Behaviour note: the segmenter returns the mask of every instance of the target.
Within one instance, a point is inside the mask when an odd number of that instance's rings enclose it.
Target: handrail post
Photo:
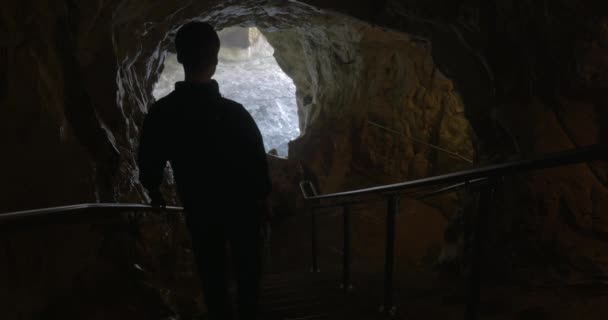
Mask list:
[[[386,312],[391,317],[395,316],[396,310],[393,301],[394,288],[393,287],[394,260],[395,250],[395,219],[399,209],[399,196],[394,194],[389,196],[387,203],[386,234],[385,268],[384,290],[385,288],[384,297],[384,304],[381,308],[381,312]]]
[[[351,280],[351,221],[350,223],[351,218],[350,205],[346,204],[343,208],[343,233],[344,237],[343,250],[343,276],[342,287],[345,293],[346,293],[352,289]]]
[[[311,216],[311,245],[312,263],[312,267],[311,272],[320,272],[318,262],[318,243],[317,226],[315,210],[312,206],[308,210]]]
[[[479,311],[481,284],[481,261],[483,253],[484,230],[488,216],[495,204],[495,185],[497,182],[497,178],[490,178],[488,187],[480,192],[479,206],[473,216],[473,220],[471,224],[471,232],[469,245],[471,246],[470,256],[471,260],[470,268],[468,276],[467,301],[465,315],[465,320],[475,320],[479,319]],[[465,194],[470,194],[470,187],[467,182]]]

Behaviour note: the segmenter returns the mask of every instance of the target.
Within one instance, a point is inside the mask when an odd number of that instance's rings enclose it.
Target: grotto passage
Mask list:
[[[277,147],[282,156],[289,140],[289,159],[267,156],[272,182],[272,229],[264,278],[269,290],[261,302],[282,312],[294,306],[287,295],[272,301],[276,285],[289,284],[285,289],[301,289],[322,302],[339,287],[344,259],[344,210],[336,208],[316,216],[320,273],[310,273],[312,228],[298,184],[312,176],[324,194],[415,180],[608,142],[608,0],[556,1],[511,0],[499,1],[361,1],[315,0],[153,1],[4,1],[2,7],[0,47],[2,146],[0,190],[0,213],[86,203],[148,203],[135,158],[144,119],[164,80],[169,91],[181,77],[171,44],[178,27],[191,20],[206,20],[227,35],[217,76],[223,95],[242,103],[255,118],[266,140],[265,152]],[[471,269],[470,231],[475,217],[484,217],[479,284],[481,318],[506,319],[605,320],[608,307],[608,163],[595,161],[506,177],[492,190],[459,190],[421,199],[402,197],[395,223],[395,319],[462,319],[465,301],[464,281]],[[5,228],[0,219],[0,319],[194,319],[206,313],[187,228],[173,213],[82,210],[67,222],[59,212],[32,226]],[[353,294],[382,293],[383,281],[370,281],[384,277],[387,203],[377,202],[350,208]],[[371,297],[346,306],[360,312],[354,317],[324,317],[328,319],[374,319],[383,297]],[[168,174],[162,190],[168,204],[179,205]],[[273,47],[266,47],[254,30],[229,26],[257,26]],[[257,79],[251,88],[242,89],[247,79]],[[297,312],[291,319],[313,315]],[[263,102],[275,91],[281,95]]]
[[[286,157],[288,152],[287,143],[300,135],[298,120],[296,100],[296,89],[292,79],[283,72],[273,56],[274,50],[265,37],[257,28],[250,28],[230,27],[219,32],[222,44],[220,52],[219,61],[214,79],[219,83],[222,95],[227,98],[241,102],[254,118],[263,136],[266,150],[277,149],[279,156]],[[183,71],[181,66],[178,62],[175,54],[169,53],[165,61],[164,70],[154,88],[153,95],[156,99],[162,98],[173,90],[174,83],[183,79]]]

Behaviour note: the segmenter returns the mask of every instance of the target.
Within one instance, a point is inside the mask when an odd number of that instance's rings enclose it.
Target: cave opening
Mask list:
[[[219,61],[214,78],[218,83],[223,96],[242,104],[252,116],[256,122],[263,136],[266,152],[276,150],[276,155],[287,158],[288,154],[288,143],[300,135],[296,96],[296,88],[293,81],[281,68],[274,57],[274,49],[260,30],[255,27],[228,27],[219,31],[221,46],[219,57]],[[173,52],[168,52],[164,62],[163,70],[153,88],[153,96],[157,100],[167,95],[173,90],[175,82],[184,80],[184,70],[177,60],[177,55]]]
[[[124,102],[136,104],[144,114],[152,95],[134,99],[140,93],[152,93],[156,99],[172,90],[174,82],[183,78],[182,69],[172,51],[172,41],[179,27],[187,21],[196,20],[209,21],[219,30],[223,46],[215,78],[219,83],[222,94],[244,105],[255,119],[263,134],[267,151],[277,149],[279,156],[290,156],[287,160],[269,156],[269,167],[274,190],[271,201],[277,216],[286,219],[299,213],[297,182],[306,179],[315,180],[322,194],[395,183],[473,168],[477,150],[473,142],[475,133],[468,117],[460,88],[435,60],[435,48],[431,39],[373,25],[349,16],[331,12],[311,12],[301,8],[290,6],[252,13],[229,7],[202,17],[186,17],[146,26],[142,40],[150,49],[137,65],[124,64],[119,79],[125,89]],[[416,242],[421,245],[404,254],[422,256],[427,248],[444,243],[442,231],[445,225],[457,220],[461,211],[458,194],[448,194],[439,202],[432,203],[432,209],[425,207],[425,218],[408,234],[416,234]],[[292,107],[286,116],[281,105],[286,100]],[[134,49],[125,51],[135,59],[140,52]],[[299,172],[299,165],[307,166],[306,172]],[[383,208],[369,209],[380,215]],[[308,19],[291,19],[301,14]],[[248,14],[235,17],[235,12]],[[420,235],[415,230],[426,230]],[[421,200],[419,206],[428,205]]]
[[[223,7],[194,17],[187,13],[141,27],[140,37],[144,50],[130,42],[120,44],[124,37],[119,33],[116,37],[122,63],[119,75],[119,96],[126,110],[134,110],[134,128],[153,100],[161,96],[159,83],[166,82],[167,93],[172,90],[174,82],[184,77],[172,51],[174,37],[181,25],[192,20],[207,21],[221,32],[223,48],[215,77],[223,95],[243,104],[256,120],[265,138],[267,152],[276,147],[280,156],[288,153],[289,159],[267,157],[273,189],[270,199],[277,230],[276,239],[298,246],[303,243],[284,228],[292,224],[304,226],[298,183],[308,178],[315,181],[322,194],[401,182],[471,168],[476,152],[473,142],[474,131],[468,119],[458,87],[435,60],[433,43],[430,39],[400,31],[376,26],[347,15],[325,11],[321,12],[292,4],[250,11],[245,7]],[[399,250],[395,261],[454,261],[458,258],[458,236],[444,241],[444,230],[454,221],[458,222],[462,209],[458,194],[451,193],[432,203],[414,201],[409,204],[417,207],[416,221],[398,222],[403,235],[396,240],[408,245]],[[249,97],[269,98],[261,86],[275,83],[255,73],[257,68],[270,77],[282,77],[290,83],[271,86],[270,91],[279,93],[279,103],[286,94],[285,85],[294,88],[289,98],[293,104],[293,114],[280,120],[291,119],[290,125],[297,134],[283,138],[284,146],[274,145],[263,125],[265,120],[273,131],[282,128],[262,113],[282,112],[275,104],[253,109],[259,101],[250,102]],[[381,268],[373,258],[382,244],[381,228],[362,230],[360,257],[352,268],[367,272]],[[273,255],[273,270],[287,270],[307,263],[297,250]],[[367,207],[367,214],[353,219],[354,223],[363,226],[370,216],[381,216],[386,209],[381,205]],[[331,265],[339,260],[334,251],[326,250],[321,253]],[[321,221],[325,225],[334,225],[339,217],[334,214]],[[329,243],[339,243],[339,233],[332,232],[325,240]],[[168,176],[168,195],[174,181]],[[266,41],[255,41],[256,33]],[[247,85],[243,78],[254,79]]]

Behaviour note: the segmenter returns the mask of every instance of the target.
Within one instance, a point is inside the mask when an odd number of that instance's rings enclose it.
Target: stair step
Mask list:
[[[331,319],[329,313],[325,314],[323,314],[304,316],[300,317],[288,318],[283,319],[285,320],[306,320],[325,319]]]
[[[326,295],[330,293],[341,293],[339,286],[326,286],[304,287],[296,287],[298,286],[290,287],[275,288],[269,289],[263,288],[261,296],[269,298],[279,296],[304,295],[310,295],[315,296],[322,295]]]
[[[313,304],[313,305],[285,307],[277,309],[267,310],[262,309],[263,320],[264,319],[278,319],[299,318],[311,316],[326,315],[332,314],[337,315],[341,313],[341,307],[325,305]]]
[[[295,284],[301,284],[307,287],[320,286],[331,286],[332,283],[339,283],[339,279],[335,278],[330,280],[322,279],[324,280],[296,281],[290,281],[286,280],[283,282],[271,282],[263,281],[262,288],[267,289],[280,288],[293,286]]]
[[[319,298],[317,297],[305,296],[306,297],[297,296],[295,297],[285,297],[281,299],[280,298],[271,300],[266,300],[264,304],[266,306],[274,306],[291,305],[304,302],[314,302],[319,300]]]
[[[362,292],[345,294],[339,285],[341,277],[341,271],[332,270],[321,273],[298,272],[278,274],[271,274],[264,276],[262,283],[261,302],[261,314],[263,319],[272,320],[307,320],[374,319],[377,315],[377,307],[373,305],[377,298],[372,298],[371,291],[361,288]],[[365,278],[369,280],[367,275],[357,275]]]

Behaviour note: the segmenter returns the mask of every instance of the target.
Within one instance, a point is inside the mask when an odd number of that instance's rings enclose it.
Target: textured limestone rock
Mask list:
[[[413,39],[408,35],[386,30],[338,15],[326,15],[312,18],[306,26],[266,32],[267,37],[276,50],[275,57],[286,73],[292,77],[296,86],[303,136],[290,144],[290,161],[307,165],[313,172],[323,193],[342,191],[415,179],[471,167],[475,158],[472,129],[464,114],[462,102],[452,83],[434,66],[430,42]],[[451,194],[429,200],[433,210],[412,200],[402,209],[406,215],[412,211],[421,211],[421,222],[429,232],[417,233],[404,219],[399,225],[401,232],[417,235],[418,250],[413,250],[404,244],[398,254],[410,261],[420,261],[428,252],[444,245],[445,240],[441,233],[431,232],[436,227],[441,229],[460,212],[459,195]],[[370,251],[379,250],[383,244],[368,242],[362,250],[371,255],[361,259],[374,259]],[[384,207],[372,206],[363,211],[372,216],[384,217]],[[357,216],[358,222],[366,221],[364,216]]]
[[[306,134],[300,139],[293,142],[291,156],[300,161],[309,161],[308,157],[323,156],[314,166],[324,190],[331,192],[359,186],[383,184],[447,172],[471,166],[475,156],[472,143],[472,131],[466,118],[461,100],[452,83],[434,66],[430,43],[413,40],[407,35],[385,30],[339,16],[326,16],[310,20],[310,26],[266,33],[276,49],[277,60],[295,81],[301,114],[301,130]],[[312,140],[317,132],[324,140]],[[352,179],[362,181],[358,185]],[[323,153],[312,150],[323,149]]]
[[[223,46],[231,48],[246,49],[255,43],[259,37],[260,33],[256,30],[252,28],[229,27],[220,31],[219,34],[220,39]]]

